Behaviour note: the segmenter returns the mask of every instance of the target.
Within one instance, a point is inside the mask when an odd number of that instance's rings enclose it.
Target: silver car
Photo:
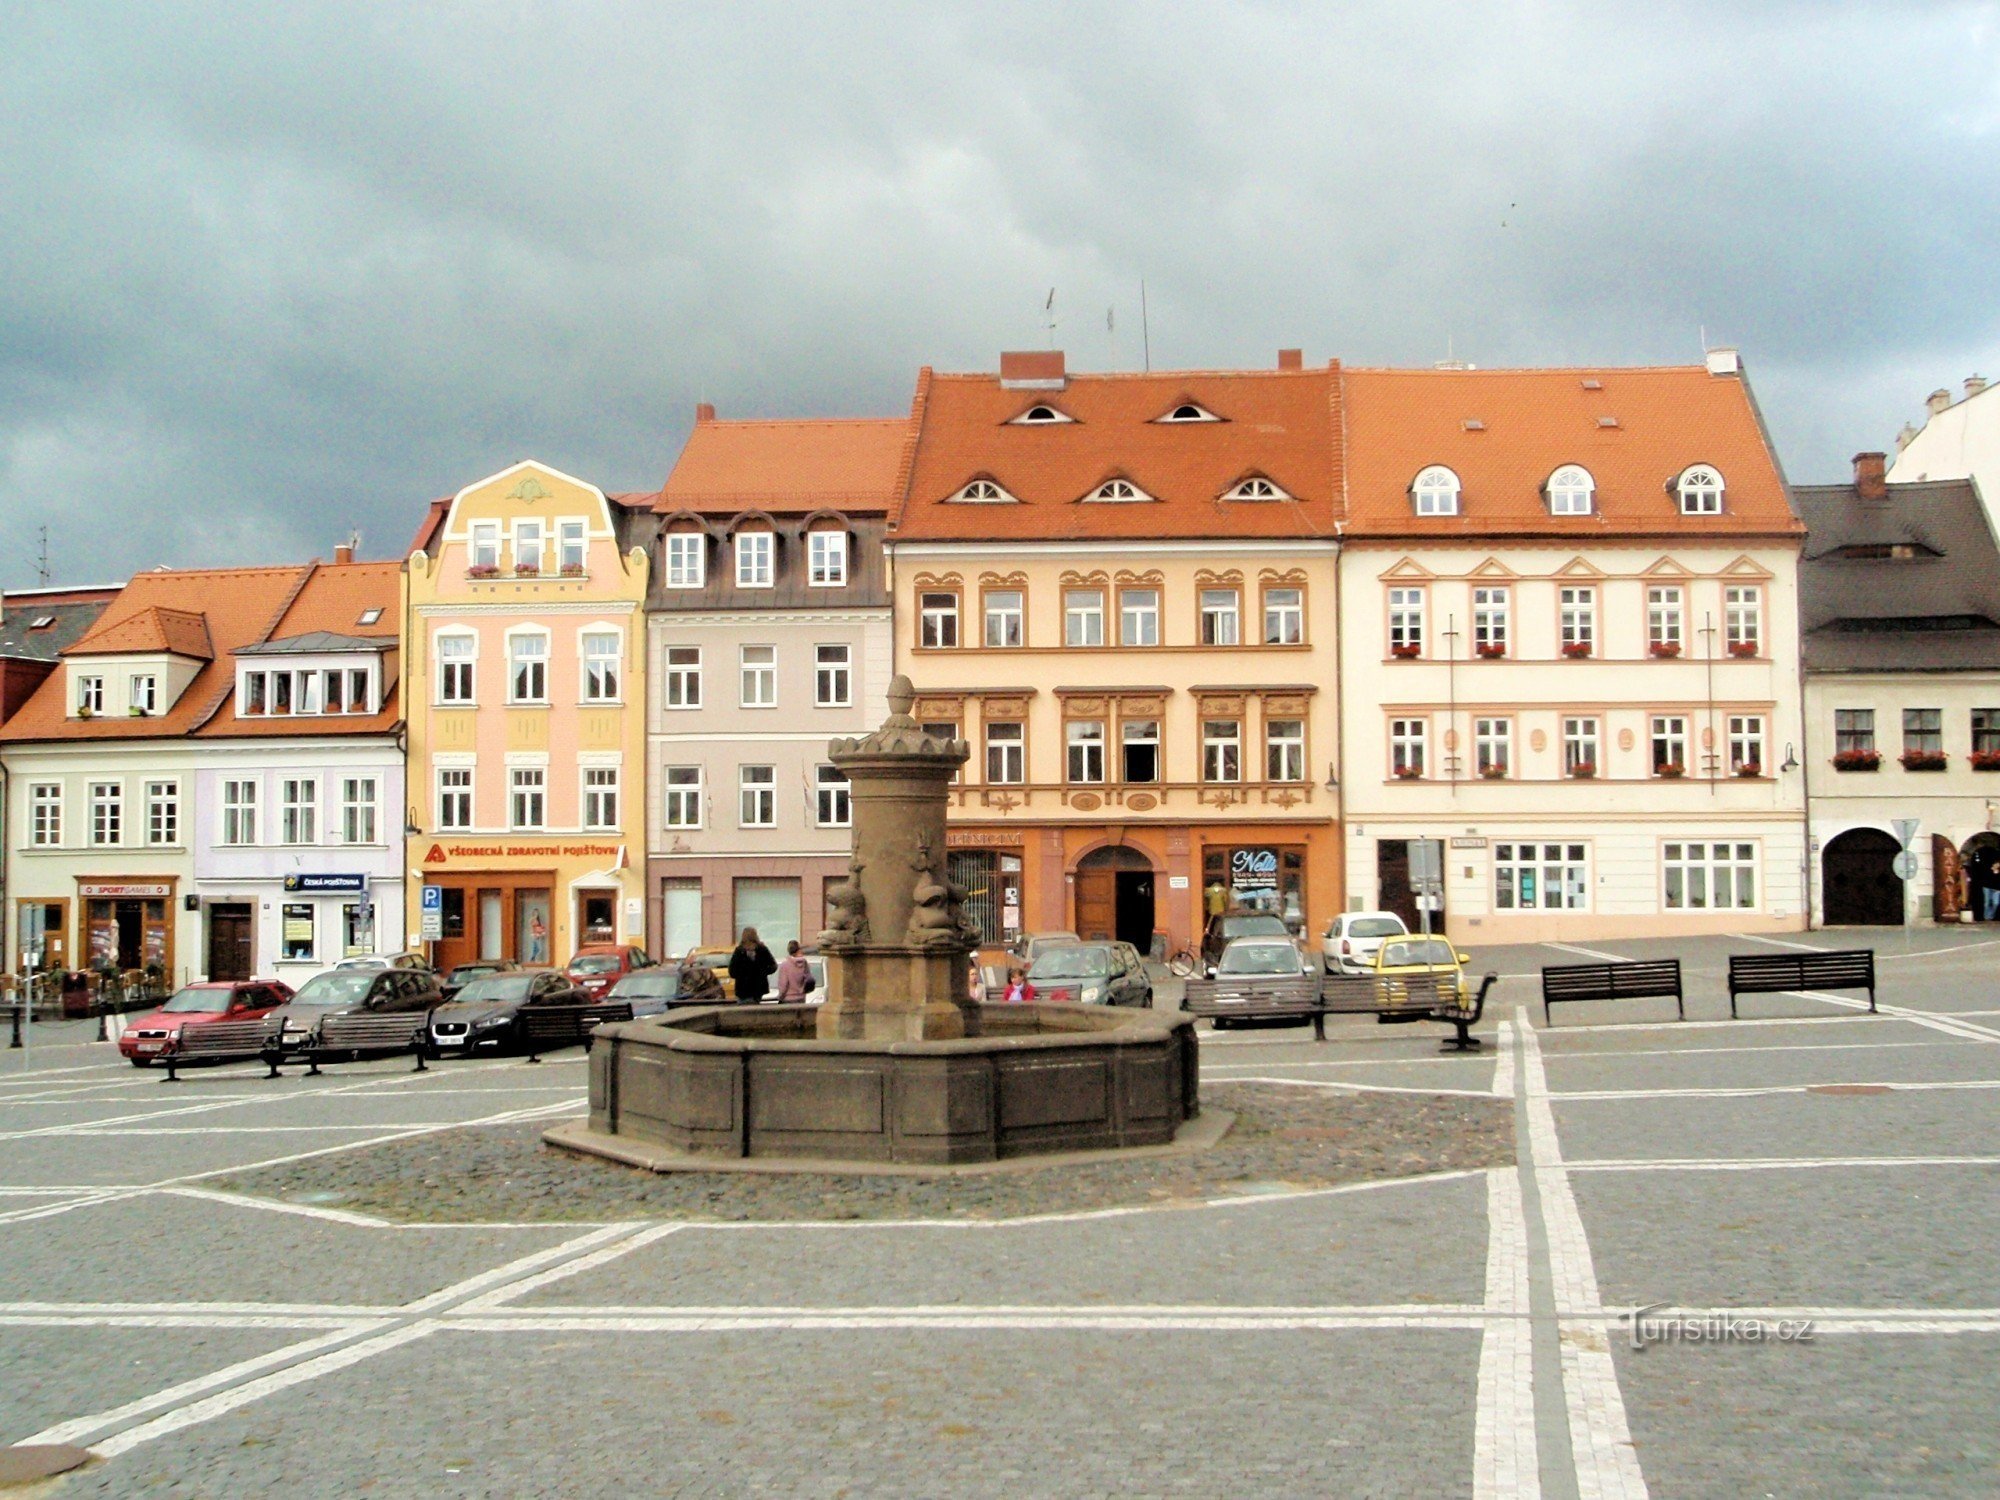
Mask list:
[[[1325,971],[1330,974],[1359,975],[1372,973],[1376,955],[1384,940],[1408,936],[1408,930],[1402,918],[1394,912],[1374,911],[1344,913],[1332,919],[1321,941],[1321,950]]]

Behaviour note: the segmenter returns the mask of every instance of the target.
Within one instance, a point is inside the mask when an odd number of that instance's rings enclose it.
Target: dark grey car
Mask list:
[[[427,969],[391,968],[336,968],[313,977],[284,1005],[269,1013],[266,1020],[271,1037],[282,1050],[293,1051],[305,1046],[326,1016],[359,1012],[424,1012],[442,1003],[436,974]]]
[[[471,981],[451,1000],[431,1012],[429,1040],[433,1055],[440,1056],[519,1050],[525,1041],[520,1018],[525,1007],[539,1005],[586,1005],[591,999],[562,972],[547,969],[494,974]]]
[[[1151,983],[1138,954],[1131,944],[1119,942],[1089,942],[1059,945],[1044,951],[1029,970],[1028,978],[1037,1002],[1075,1002],[1089,1004],[1149,1007],[1152,1003]]]

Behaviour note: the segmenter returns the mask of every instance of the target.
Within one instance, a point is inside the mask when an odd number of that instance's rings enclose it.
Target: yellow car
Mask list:
[[[690,951],[682,961],[697,960],[705,964],[713,971],[721,986],[723,997],[727,1000],[735,1000],[735,983],[729,972],[729,961],[734,950],[728,946],[698,947]]]
[[[1377,952],[1373,969],[1385,1010],[1392,1010],[1411,1003],[1409,979],[1434,976],[1438,992],[1448,994],[1447,985],[1454,986],[1458,1004],[1466,1003],[1468,995],[1464,972],[1471,956],[1457,951],[1446,938],[1415,935],[1385,939]],[[1429,985],[1418,985],[1417,1004],[1430,1004]]]

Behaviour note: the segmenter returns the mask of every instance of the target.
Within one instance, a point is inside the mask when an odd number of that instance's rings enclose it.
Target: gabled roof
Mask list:
[[[1332,538],[1344,510],[1336,363],[1320,369],[1068,375],[1063,389],[1043,398],[1076,420],[1057,424],[1009,424],[1026,404],[1020,391],[1003,388],[997,374],[921,374],[915,408],[919,425],[910,473],[900,499],[893,532],[899,540],[1035,540],[1175,538]],[[1251,471],[1269,478],[1293,499],[1250,504],[1221,501],[1222,494]],[[1101,504],[1081,501],[1114,473],[1127,479],[1155,503]],[[975,477],[990,477],[1020,504],[949,504],[948,500]],[[1222,420],[1165,424],[1156,419],[1180,404],[1200,405]]]
[[[394,646],[400,627],[400,564],[393,562],[357,562],[312,565],[310,577],[265,639],[274,644],[301,635],[317,632],[385,639]],[[380,611],[372,623],[362,624],[362,617],[372,611]]]
[[[1693,367],[1448,370],[1345,369],[1341,377],[1347,429],[1349,536],[1632,535],[1788,535],[1803,529],[1787,501],[1786,486],[1744,378]],[[1584,515],[1550,515],[1542,487],[1558,467],[1573,463],[1587,467],[1596,484],[1593,511]],[[1419,472],[1434,463],[1452,468],[1461,483],[1460,515],[1415,515],[1408,491]],[[1683,516],[1671,484],[1696,463],[1716,467],[1726,483],[1722,515]]]
[[[731,516],[750,508],[792,514],[830,507],[849,514],[882,514],[892,504],[909,427],[906,418],[872,419],[720,420],[705,415],[698,419],[661,490],[652,498],[654,511],[665,515],[681,511]]]
[[[99,588],[46,589],[10,591],[0,597],[0,658],[51,662],[89,631],[119,591],[118,585]]]
[[[164,653],[197,660],[210,659],[214,653],[205,617],[199,609],[183,609],[154,605],[114,619],[109,618],[110,611],[62,655],[69,656]]]
[[[312,563],[298,590],[274,625],[262,638],[235,648],[234,655],[254,658],[343,651],[380,653],[383,684],[381,709],[373,716],[237,717],[233,668],[214,714],[198,728],[203,737],[265,737],[379,734],[393,729],[400,719],[396,665],[400,624],[400,564],[390,562]],[[370,611],[380,611],[371,624],[360,623]]]

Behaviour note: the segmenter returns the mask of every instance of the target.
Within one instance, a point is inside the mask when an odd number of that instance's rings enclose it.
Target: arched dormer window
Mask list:
[[[1289,500],[1290,496],[1268,479],[1261,476],[1253,475],[1243,479],[1224,493],[1221,498],[1227,501],[1270,501]]]
[[[1447,466],[1435,465],[1426,468],[1417,475],[1411,488],[1415,513],[1421,516],[1449,516],[1459,514],[1461,486],[1458,476]]]
[[[1718,470],[1708,465],[1698,464],[1685,469],[1674,483],[1681,513],[1688,515],[1720,515],[1723,509],[1724,481]]]
[[[1010,420],[1008,425],[1057,425],[1075,422],[1074,418],[1046,403],[1037,403]]]
[[[971,481],[960,490],[947,497],[946,503],[1018,503],[1017,499],[992,480],[983,478]]]
[[[1551,474],[1544,487],[1551,515],[1589,515],[1594,509],[1594,479],[1584,467],[1574,464],[1561,466]]]
[[[1114,478],[1106,481],[1083,497],[1084,502],[1125,503],[1137,503],[1150,502],[1153,498],[1127,480]]]
[[[1199,404],[1191,401],[1184,401],[1177,404],[1166,413],[1155,419],[1156,423],[1169,424],[1210,423],[1219,422],[1223,419]]]

